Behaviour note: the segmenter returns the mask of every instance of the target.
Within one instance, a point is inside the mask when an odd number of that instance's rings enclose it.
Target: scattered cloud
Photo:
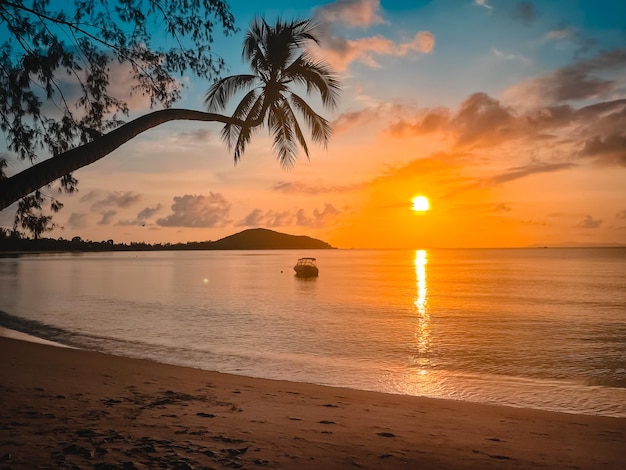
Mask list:
[[[558,28],[560,29],[555,29],[550,31],[546,34],[546,38],[548,39],[557,40],[562,40],[571,37],[574,33],[573,29],[567,28]]]
[[[119,220],[118,225],[128,226],[133,225],[139,225],[144,226],[149,222],[147,221],[163,207],[159,204],[152,208],[148,207],[140,211],[137,215],[135,219]]]
[[[113,210],[109,210],[107,211],[101,212],[101,219],[96,223],[99,225],[109,225],[112,221],[113,217],[117,214],[117,211]]]
[[[377,60],[377,56],[387,56],[404,57],[412,53],[419,54],[429,54],[434,50],[435,38],[431,32],[425,31],[418,31],[413,38],[403,42],[396,42],[381,35],[374,36],[352,40],[338,37],[329,37],[324,45],[323,55],[325,60],[336,70],[341,72],[346,70],[351,63],[358,62],[372,68],[382,67]]]
[[[211,130],[204,128],[200,128],[194,130],[178,132],[176,135],[177,139],[187,140],[191,141],[200,142],[205,142],[211,140],[215,134]]]
[[[174,197],[174,202],[171,208],[173,213],[163,218],[157,219],[157,225],[165,227],[223,227],[232,221],[228,217],[231,205],[220,193],[211,193],[207,196],[201,195],[186,195],[178,197]]]
[[[602,136],[596,135],[587,140],[580,154],[583,157],[596,157],[597,160],[603,163],[613,164],[613,163],[626,167],[626,131],[622,132],[618,132]]]
[[[525,56],[508,53],[506,53],[494,47],[494,48],[491,49],[491,53],[498,58],[504,59],[507,60],[516,60],[520,61],[524,63],[528,63],[532,62],[526,57]]]
[[[66,225],[67,226],[72,229],[85,229],[88,225],[87,214],[83,213],[72,213],[67,220]]]
[[[350,27],[368,27],[372,25],[384,23],[384,20],[380,14],[380,0],[336,0],[335,2],[327,4],[315,10],[315,16],[318,21],[325,23],[339,24]]]
[[[393,115],[396,116],[412,112],[411,108],[403,104],[393,103],[377,103],[355,111],[346,112],[339,115],[332,123],[333,133],[337,134],[348,131],[355,128],[360,128],[365,125],[373,122],[377,122],[387,116]]]
[[[272,186],[271,190],[285,194],[299,194],[314,195],[330,193],[334,192],[339,193],[351,191],[357,189],[358,185],[332,185],[320,183],[315,185],[304,182],[279,182]]]
[[[503,203],[499,203],[501,204],[497,204],[493,207],[493,211],[497,213],[502,213],[509,212],[512,210],[509,204]]]
[[[552,41],[566,41],[575,45],[577,49],[574,56],[579,57],[586,53],[588,53],[597,42],[595,39],[584,34],[579,30],[573,27],[565,25],[561,25],[551,30],[545,35],[545,39]]]
[[[561,151],[552,153],[553,162],[535,163],[527,167],[519,167],[497,177],[495,181],[505,181],[538,172],[547,172],[570,168],[585,160],[600,164],[626,166],[626,115],[626,98],[595,103],[578,109],[568,104],[551,105],[532,109],[505,105],[500,101],[484,93],[476,93],[465,99],[456,112],[447,108],[413,109],[412,115],[406,112],[387,127],[386,132],[393,136],[440,134],[442,141],[449,138],[455,150],[484,148],[494,148],[499,145],[511,142],[527,144],[529,149],[536,148],[539,141],[545,146],[552,145],[560,147]]]
[[[478,6],[483,7],[490,10],[494,8],[492,6],[488,4],[487,0],[474,0],[474,4]]]
[[[301,209],[296,214],[298,226],[314,227],[318,228],[326,226],[331,221],[341,213],[332,204],[326,203],[323,210],[314,209],[311,217],[306,215],[305,211]]]
[[[408,133],[416,135],[438,132],[442,132],[454,137],[457,146],[494,145],[503,141],[518,138],[526,133],[527,124],[524,119],[519,119],[513,108],[504,106],[496,99],[484,93],[476,93],[469,96],[461,105],[456,114],[445,108],[437,108],[430,110],[418,110],[415,114],[413,119],[402,118],[393,123],[387,130],[392,134],[398,136],[404,135]]]
[[[527,165],[512,168],[501,174],[491,178],[491,182],[497,184],[518,179],[538,173],[549,173],[572,168],[576,166],[576,164],[570,163],[557,163],[533,162]]]
[[[126,103],[130,111],[145,111],[151,109],[151,101],[149,95],[145,94],[143,90],[137,88],[138,82],[135,78],[136,72],[134,72],[131,64],[127,62],[120,62],[114,59],[109,61],[107,67],[109,76],[108,93]],[[63,73],[57,73],[56,79],[60,92],[67,103],[75,103],[79,100],[83,93],[83,85],[81,85],[80,80],[85,81],[86,77],[86,72],[79,72],[78,75]],[[44,104],[50,108],[46,111],[54,112],[56,105],[51,102],[47,102]],[[173,82],[173,88],[179,88],[181,84],[178,82]],[[76,112],[79,115],[81,111]]]
[[[513,18],[519,20],[527,25],[531,25],[538,16],[538,13],[533,3],[529,1],[522,1],[517,3],[513,12]]]
[[[537,104],[559,104],[570,101],[604,98],[608,98],[617,89],[625,84],[620,80],[620,71],[626,69],[626,48],[619,48],[601,52],[594,57],[562,68],[544,77],[528,79],[510,88],[504,95],[508,100]]]
[[[339,0],[314,10],[314,16],[325,32],[322,50],[314,49],[310,52],[316,56],[320,56],[338,72],[344,72],[352,62],[358,62],[372,68],[381,67],[377,60],[377,56],[388,56],[403,57],[413,54],[427,54],[432,52],[435,42],[435,36],[430,31],[419,31],[412,37],[403,41],[395,41],[379,34],[374,36],[350,39],[337,32],[346,28],[365,28],[385,22],[380,13],[380,0]]]
[[[91,203],[91,210],[98,211],[112,207],[123,208],[127,208],[140,201],[141,195],[131,191],[112,191],[92,190],[80,198],[80,202],[86,202]]]
[[[594,219],[591,215],[587,215],[580,223],[579,226],[586,229],[593,229],[597,228],[602,224],[602,220],[600,219]]]
[[[326,202],[323,209],[314,209],[310,215],[303,209],[294,210],[278,211],[269,210],[264,212],[257,207],[235,225],[237,226],[258,227],[303,226],[313,228],[320,228],[329,225],[341,212],[331,204]]]

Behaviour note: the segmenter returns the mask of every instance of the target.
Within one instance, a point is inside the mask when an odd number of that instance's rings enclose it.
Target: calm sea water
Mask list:
[[[219,251],[28,255],[0,259],[0,325],[81,348],[230,373],[412,395],[418,395],[578,413],[626,417],[626,249],[549,249],[388,251],[344,250],[306,251]],[[317,256],[321,277],[307,280],[294,277],[292,267],[299,256]]]

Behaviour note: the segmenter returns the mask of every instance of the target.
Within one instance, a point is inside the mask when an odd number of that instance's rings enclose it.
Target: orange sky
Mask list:
[[[301,157],[290,171],[279,168],[265,130],[257,134],[237,167],[219,136],[220,126],[203,123],[171,123],[144,134],[97,163],[76,172],[80,193],[62,198],[66,206],[55,218],[60,226],[47,236],[99,240],[165,242],[217,239],[247,228],[259,227],[320,238],[340,248],[496,247],[537,245],[626,243],[626,49],[624,45],[624,5],[606,0],[600,10],[594,2],[460,1],[380,2],[376,0],[342,0],[327,3],[303,2],[295,9],[285,1],[267,2],[265,17],[313,16],[326,26],[325,46],[317,51],[339,71],[344,88],[339,108],[324,115],[333,121],[334,134],[328,149],[313,148],[310,162]],[[247,72],[240,62],[241,34],[217,42],[233,73]],[[202,96],[210,84],[191,79],[179,106],[202,110]],[[238,25],[243,29],[257,11],[232,3]],[[431,210],[422,214],[411,210],[411,199],[420,193],[430,198]],[[0,225],[12,226],[12,209],[0,212]],[[145,101],[132,102],[136,115],[148,111]]]

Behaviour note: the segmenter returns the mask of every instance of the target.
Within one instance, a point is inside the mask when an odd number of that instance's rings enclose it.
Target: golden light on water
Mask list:
[[[422,315],[426,313],[426,298],[427,294],[426,275],[427,254],[425,250],[417,250],[414,263],[415,267],[417,288],[417,297],[415,304],[418,309],[418,313],[422,314]]]
[[[420,212],[424,212],[429,210],[430,208],[430,204],[428,198],[425,197],[420,195],[413,198],[412,203],[413,203],[412,207],[413,211]]]
[[[414,262],[416,277],[416,286],[417,296],[414,303],[417,309],[418,316],[417,317],[418,326],[416,334],[416,341],[417,339],[419,353],[423,354],[428,352],[430,348],[431,337],[430,330],[430,316],[428,311],[427,298],[428,293],[426,272],[427,258],[427,252],[424,250],[416,250],[416,254]],[[422,365],[428,365],[428,359],[423,357]]]

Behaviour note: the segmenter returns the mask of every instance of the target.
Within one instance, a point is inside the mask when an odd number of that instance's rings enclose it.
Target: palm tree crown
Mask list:
[[[323,105],[331,109],[335,107],[339,96],[340,84],[333,72],[323,62],[313,60],[304,48],[308,41],[318,42],[315,24],[310,20],[300,20],[288,22],[277,20],[274,25],[269,25],[264,19],[256,18],[251,24],[243,43],[243,59],[249,61],[253,73],[227,77],[214,83],[207,92],[205,102],[209,111],[219,111],[225,108],[229,99],[239,92],[248,90],[234,110],[232,117],[244,122],[245,125],[226,123],[221,135],[234,152],[235,163],[239,160],[251,138],[252,132],[265,124],[273,138],[273,145],[282,167],[291,167],[295,161],[298,143],[309,158],[308,147],[296,114],[309,126],[312,140],[326,146],[331,135],[330,123],[314,111],[305,100],[290,88],[301,86],[308,96],[315,91],[320,95]]]

